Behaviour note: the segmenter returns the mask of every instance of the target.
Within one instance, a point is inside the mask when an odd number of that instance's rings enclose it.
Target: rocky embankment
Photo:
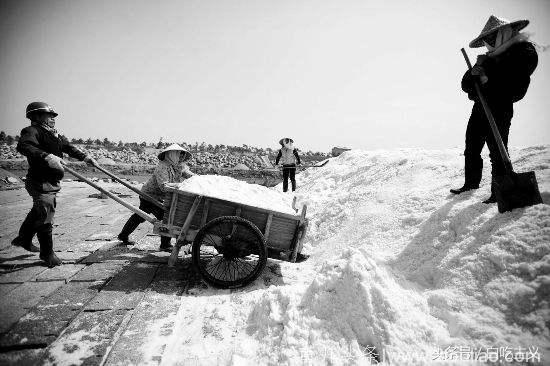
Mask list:
[[[214,174],[228,176],[251,183],[267,186],[273,186],[280,182],[281,178],[280,171],[266,166],[258,156],[241,154],[231,154],[227,152],[214,153],[206,152],[197,152],[188,163],[192,171],[198,174]],[[158,151],[151,149],[142,153],[131,150],[112,151],[102,148],[94,149],[80,147],[94,157],[102,167],[121,177],[131,179],[136,176],[138,181],[146,180],[148,175],[152,174],[158,161],[157,155]],[[0,148],[0,167],[18,177],[24,176],[28,166],[26,159],[15,150],[15,145],[8,145],[2,144]],[[69,159],[68,164],[78,171],[83,172],[86,176],[102,178],[107,177],[103,173],[82,163]]]

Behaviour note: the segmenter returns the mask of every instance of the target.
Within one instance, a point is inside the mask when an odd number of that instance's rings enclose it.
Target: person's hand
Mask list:
[[[477,64],[473,66],[471,72],[472,75],[475,76],[479,77],[481,84],[485,84],[488,80],[488,78],[485,73],[485,71],[483,67]]]
[[[90,156],[86,156],[83,161],[89,166],[95,167],[96,165],[97,167],[97,161]]]
[[[476,65],[482,65],[483,63],[489,56],[488,56],[484,54],[481,54],[477,56]]]
[[[478,76],[485,75],[485,71],[481,65],[476,64],[472,67],[471,71],[471,74],[475,76]]]
[[[47,161],[48,166],[54,169],[63,170],[64,170],[63,165],[61,165],[65,163],[62,158],[59,157],[53,154],[48,154],[45,158],[46,163]]]

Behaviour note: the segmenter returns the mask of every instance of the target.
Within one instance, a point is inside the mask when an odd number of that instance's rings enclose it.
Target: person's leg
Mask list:
[[[40,258],[45,261],[49,268],[62,264],[62,262],[56,255],[53,249],[53,222],[55,213],[56,201],[56,192],[49,192],[47,193],[39,193],[33,195],[33,208],[37,214],[37,219],[35,223],[37,237],[40,245]]]
[[[173,247],[170,242],[171,242],[171,237],[167,236],[160,236],[160,240],[161,242],[159,250],[164,251],[171,252],[173,248]],[[164,215],[164,209],[158,207],[152,204],[150,204],[150,208],[149,206],[150,211],[157,219],[162,220],[162,219]]]
[[[451,189],[451,192],[455,194],[459,194],[466,191],[479,188],[479,185],[482,177],[483,161],[481,157],[481,153],[486,141],[485,118],[480,105],[475,104],[467,126],[465,137],[465,144],[464,159],[465,163],[464,167],[465,175],[465,182],[462,188],[455,189]]]
[[[12,240],[11,244],[15,246],[19,246],[29,251],[34,252],[40,252],[39,248],[32,244],[32,240],[36,232],[37,227],[36,223],[38,220],[39,214],[35,205],[33,203],[33,206],[27,215],[20,227],[17,237]],[[28,192],[32,199],[33,195],[31,193],[32,189],[27,188]]]
[[[283,167],[283,192],[287,192],[288,190],[288,185],[289,173],[289,169],[284,167]]]
[[[295,176],[296,168],[293,168],[289,169],[289,176],[291,183],[293,193],[296,189],[296,185]]]
[[[142,217],[134,213],[127,221],[118,235],[118,239],[125,243],[129,243],[129,235],[134,232],[139,225],[146,221]],[[150,208],[144,200],[140,199],[140,203],[139,208],[146,213],[151,213]]]
[[[143,218],[136,214],[133,214],[127,221],[124,225],[121,231],[118,235],[118,239],[122,241],[122,242],[129,243],[129,235],[135,231],[139,225],[145,221]]]
[[[489,154],[491,161],[492,180],[491,189],[491,194],[489,198],[483,202],[488,204],[496,202],[496,196],[494,186],[495,177],[505,175],[506,173],[506,168],[496,141],[492,132],[488,133],[487,142],[489,150]],[[506,150],[508,150],[508,142],[509,132],[513,115],[513,109],[511,105],[509,106],[502,106],[494,111],[494,116],[497,127],[498,130]]]

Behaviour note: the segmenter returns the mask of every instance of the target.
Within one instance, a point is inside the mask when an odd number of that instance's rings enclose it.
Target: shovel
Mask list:
[[[506,171],[504,175],[493,177],[493,188],[497,199],[498,209],[500,213],[513,210],[515,208],[519,208],[543,203],[536,179],[535,172],[531,171],[522,173],[514,173],[512,164],[497,127],[494,118],[486,101],[483,96],[478,82],[476,80],[475,88],[488,120],[499,150],[502,160],[504,163]],[[461,50],[469,69],[472,70],[472,65],[463,47]]]

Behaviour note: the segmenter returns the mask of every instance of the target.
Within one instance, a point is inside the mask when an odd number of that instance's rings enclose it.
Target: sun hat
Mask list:
[[[192,155],[191,153],[177,144],[173,144],[167,147],[158,154],[158,159],[163,161],[165,157],[165,153],[169,151],[180,151],[185,152],[183,156],[182,161],[186,161],[190,159]]]
[[[282,146],[284,146],[283,140],[284,142],[284,140],[288,140],[292,143],[294,143],[293,139],[286,137],[288,138],[283,138],[279,140],[279,144]]]
[[[491,15],[488,20],[480,34],[475,39],[470,42],[469,47],[474,48],[483,47],[483,39],[489,35],[497,31],[501,28],[508,25],[512,27],[516,32],[524,28],[529,24],[529,20],[520,20],[511,22],[503,18]]]

